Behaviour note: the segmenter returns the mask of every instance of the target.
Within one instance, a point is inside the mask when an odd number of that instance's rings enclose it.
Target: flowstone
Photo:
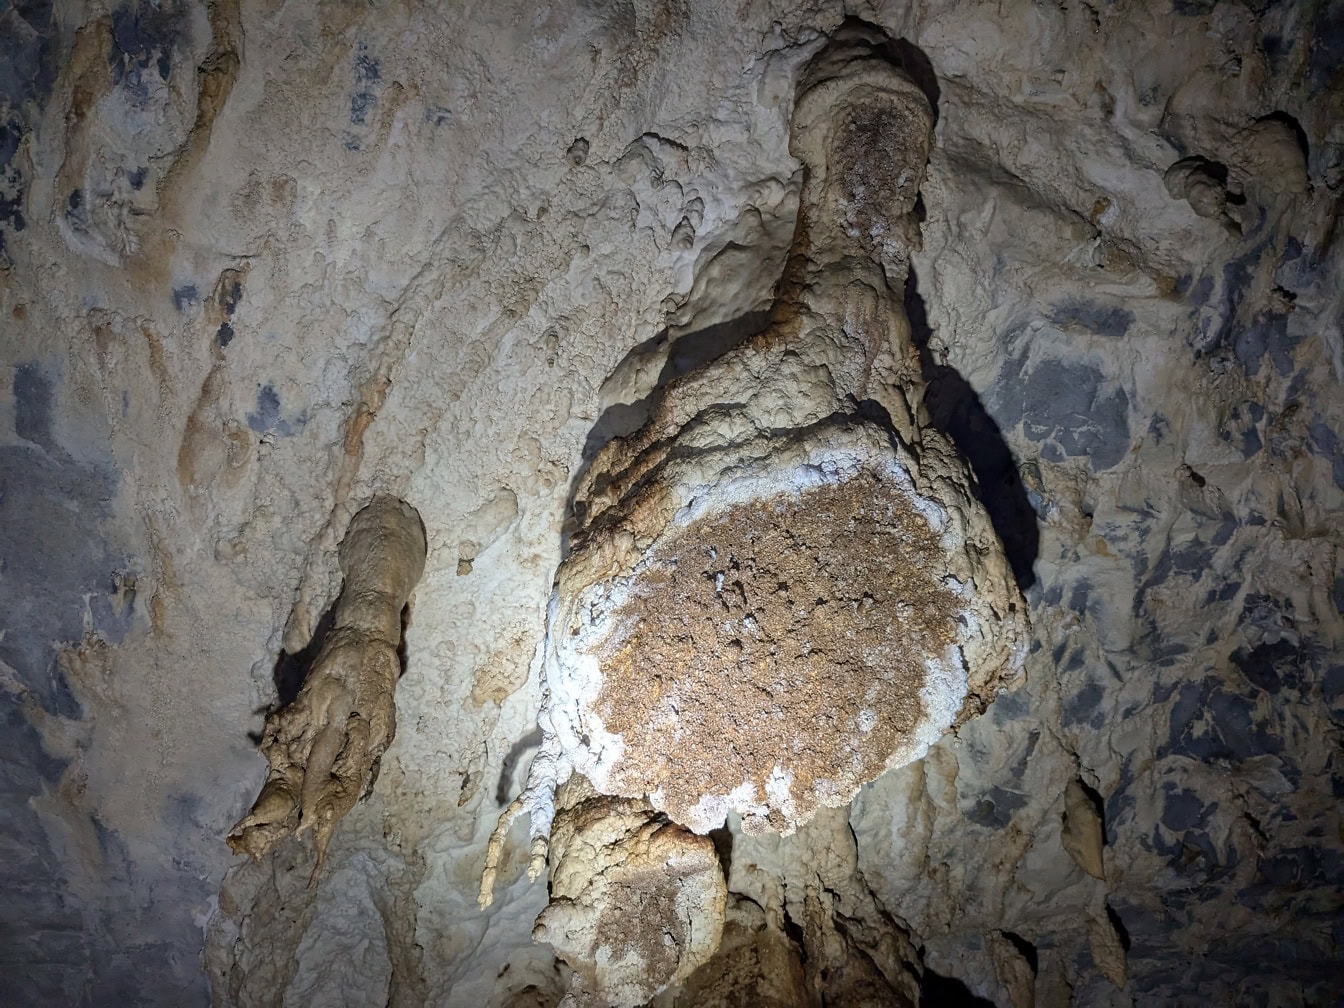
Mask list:
[[[945,437],[929,426],[919,362],[902,298],[911,249],[920,241],[914,209],[932,139],[933,109],[886,42],[860,29],[837,38],[813,61],[802,81],[792,122],[791,149],[807,168],[796,233],[769,327],[744,345],[667,386],[642,429],[606,444],[576,485],[570,550],[558,572],[548,632],[542,726],[545,741],[524,794],[507,812],[487,862],[481,905],[488,904],[502,830],[520,810],[532,812],[533,878],[539,873],[547,835],[561,836],[563,815],[550,827],[549,793],[572,772],[583,776],[598,793],[638,801],[701,835],[739,813],[745,833],[791,833],[825,807],[840,807],[886,769],[917,760],[950,728],[979,712],[1023,666],[1026,608],[965,464]],[[592,956],[618,933],[607,914],[581,952],[571,937],[564,952],[586,991],[611,996]]]
[[[268,717],[261,747],[270,764],[267,780],[248,814],[231,831],[227,841],[233,850],[259,860],[286,835],[313,829],[317,853],[314,879],[321,870],[330,839],[337,825],[376,779],[380,759],[395,735],[394,691],[401,667],[397,651],[402,638],[402,612],[423,570],[426,553],[425,531],[418,512],[404,501],[380,495],[354,516],[338,551],[344,584],[333,611],[333,624],[295,700]]]

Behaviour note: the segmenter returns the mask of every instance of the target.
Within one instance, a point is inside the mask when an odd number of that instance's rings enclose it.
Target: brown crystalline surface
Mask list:
[[[621,736],[626,750],[607,784],[620,793],[657,795],[658,804],[681,822],[705,795],[725,795],[749,781],[764,798],[772,771],[791,777],[792,819],[808,817],[839,781],[838,798],[847,798],[855,783],[875,778],[924,714],[925,659],[940,657],[953,641],[958,599],[942,581],[943,553],[936,534],[901,491],[869,469],[852,480],[749,502],[701,518],[660,544],[624,605],[614,613],[603,659],[604,683],[594,706],[608,732]],[[792,829],[772,808],[768,825],[778,831]]]

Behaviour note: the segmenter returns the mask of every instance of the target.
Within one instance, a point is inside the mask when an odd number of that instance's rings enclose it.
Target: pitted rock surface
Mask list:
[[[926,716],[927,662],[944,663],[963,604],[949,587],[939,538],[905,493],[880,471],[862,470],[848,480],[736,504],[692,521],[655,547],[618,606],[605,617],[611,633],[593,646],[603,670],[603,686],[591,707],[606,731],[620,738],[624,754],[602,784],[614,793],[650,793],[655,806],[701,833],[722,824],[727,806],[749,814],[744,827],[788,832],[822,805],[840,805],[898,755],[908,756],[916,726]]]

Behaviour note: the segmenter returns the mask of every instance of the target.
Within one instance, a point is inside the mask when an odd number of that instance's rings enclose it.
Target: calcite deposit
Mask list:
[[[985,706],[1020,669],[1025,654],[1026,608],[968,470],[946,438],[928,427],[914,348],[900,295],[918,228],[913,212],[930,145],[933,111],[887,38],[855,25],[840,32],[804,71],[793,117],[791,147],[806,166],[796,232],[770,325],[749,342],[662,388],[643,428],[602,448],[577,482],[569,552],[559,570],[547,634],[543,747],[525,796],[506,811],[488,849],[480,905],[491,904],[500,839],[517,811],[532,811],[533,877],[545,842],[572,830],[560,813],[552,822],[546,790],[571,773],[600,793],[647,803],[695,836],[724,826],[730,813],[741,815],[743,831],[792,833],[822,808],[846,805],[862,784],[922,756],[947,729]],[[688,975],[677,954],[698,966],[716,946],[724,912],[695,906],[682,929],[663,928],[673,960],[667,968],[632,950],[644,986],[598,966],[602,948],[639,948],[622,929],[653,927],[629,898],[607,900],[606,863],[557,852],[547,908],[536,929],[575,970],[584,995],[633,1006]],[[587,831],[628,836],[627,811],[620,804]],[[688,927],[713,938],[707,947],[677,951]],[[584,907],[598,899],[604,912],[577,913],[569,890],[578,889]]]
[[[967,467],[923,410],[923,383],[902,300],[909,255],[919,236],[913,213],[929,150],[933,115],[928,101],[881,34],[857,27],[844,30],[804,71],[793,117],[791,148],[805,165],[797,229],[769,326],[742,346],[660,389],[646,425],[600,450],[577,482],[569,553],[559,569],[548,635],[543,733],[557,740],[562,757],[602,793],[642,798],[697,833],[708,833],[736,812],[748,832],[791,832],[821,807],[845,805],[863,783],[918,758],[951,726],[980,709],[1020,670],[1025,651],[1026,609]]]
[[[637,800],[600,796],[577,774],[561,786],[551,835],[550,901],[535,925],[533,939],[548,943],[574,971],[569,1002],[576,1007],[593,1004],[635,1008],[673,984],[686,979],[715,953],[724,927],[726,884],[714,842],[675,824]]]

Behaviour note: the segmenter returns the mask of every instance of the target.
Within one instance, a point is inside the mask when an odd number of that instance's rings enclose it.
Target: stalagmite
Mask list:
[[[317,851],[316,877],[337,824],[375,781],[381,757],[395,735],[394,689],[401,670],[397,651],[402,637],[402,612],[423,570],[426,553],[425,532],[418,512],[404,501],[380,495],[354,516],[338,551],[345,582],[334,608],[333,624],[294,702],[268,716],[261,748],[270,764],[267,780],[248,814],[234,826],[227,840],[234,851],[259,859],[287,834],[313,829]]]

